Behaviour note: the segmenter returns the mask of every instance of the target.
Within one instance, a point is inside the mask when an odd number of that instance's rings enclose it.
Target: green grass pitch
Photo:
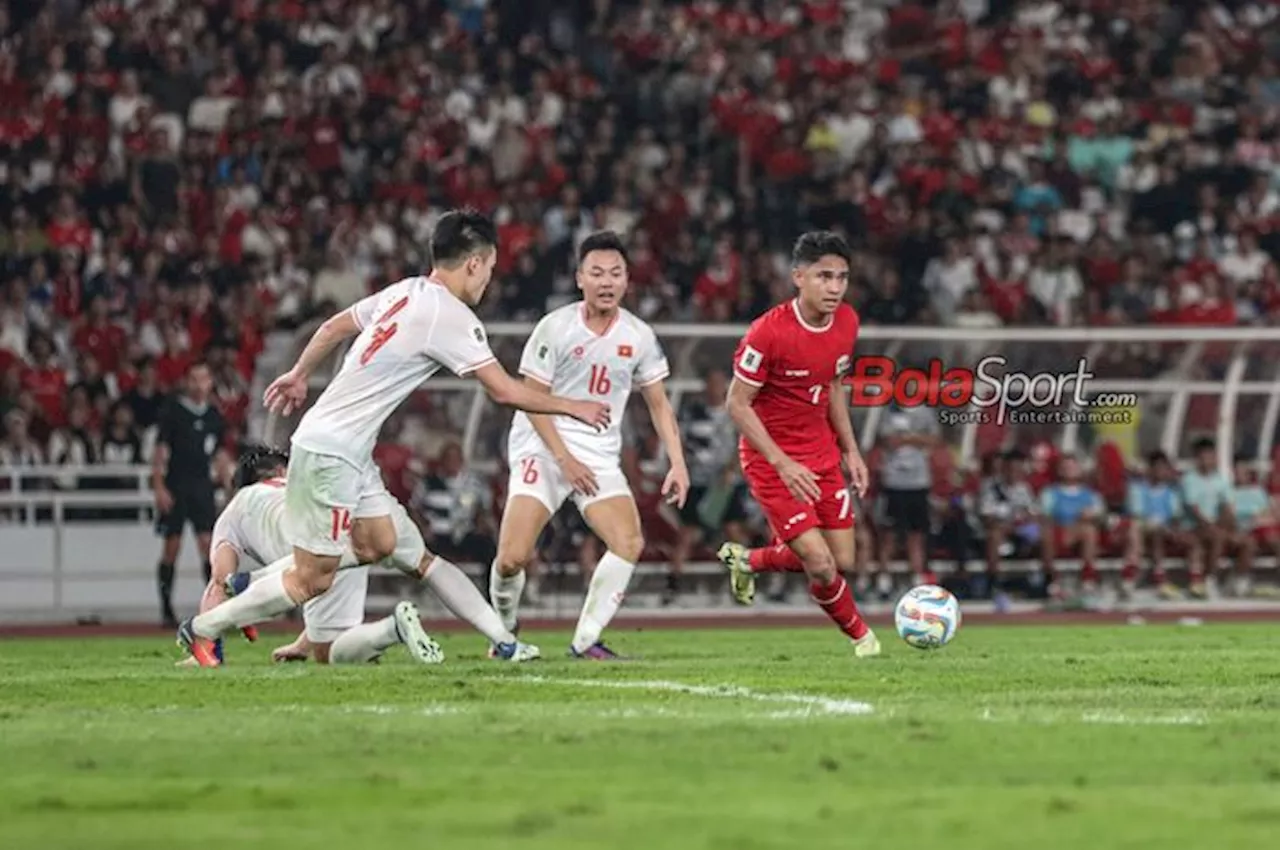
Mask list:
[[[0,847],[27,850],[122,848],[381,848],[585,848],[603,850],[907,847],[978,850],[1068,848],[1223,848],[1272,846],[1280,832],[1280,645],[1274,625],[1209,625],[1202,627],[967,627],[953,646],[935,654],[913,651],[885,632],[887,656],[860,663],[831,629],[614,633],[615,646],[642,659],[610,666],[555,658],[520,667],[483,660],[481,640],[465,634],[446,637],[447,665],[412,667],[400,650],[378,667],[270,666],[271,637],[254,647],[230,640],[227,667],[212,671],[174,669],[175,650],[162,639],[0,641]],[[565,645],[566,635],[531,635],[547,652]]]

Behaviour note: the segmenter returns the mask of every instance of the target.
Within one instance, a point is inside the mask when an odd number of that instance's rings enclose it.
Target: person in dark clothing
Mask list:
[[[152,480],[159,517],[156,528],[163,539],[162,553],[157,572],[163,624],[176,627],[177,621],[172,605],[175,570],[184,527],[190,523],[196,536],[198,550],[202,558],[205,583],[210,576],[209,549],[210,537],[216,517],[215,492],[212,469],[224,436],[225,426],[221,413],[211,404],[212,376],[206,363],[197,362],[188,367],[183,390],[161,412],[152,469]]]
[[[132,410],[133,420],[139,429],[147,429],[156,424],[165,403],[165,396],[159,385],[158,374],[154,360],[147,358],[138,363],[138,377],[136,385],[121,400]]]

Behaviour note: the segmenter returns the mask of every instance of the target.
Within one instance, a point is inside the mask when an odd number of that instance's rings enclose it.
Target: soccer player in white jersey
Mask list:
[[[592,574],[570,650],[574,657],[608,661],[617,657],[599,638],[618,610],[644,545],[640,519],[630,487],[620,468],[622,414],[633,386],[639,387],[671,465],[661,492],[673,503],[682,506],[690,486],[677,421],[664,389],[669,366],[652,328],[621,306],[628,282],[626,250],[617,235],[608,231],[592,234],[580,245],[577,279],[584,300],[553,311],[540,321],[525,347],[519,369],[528,386],[540,392],[607,401],[618,413],[609,428],[602,432],[562,417],[516,414],[509,436],[510,481],[496,558],[490,575],[490,599],[506,626],[514,631],[527,566],[543,528],[568,497],[573,499],[583,518],[608,549]]]
[[[241,463],[241,479],[244,483],[216,521],[212,542],[212,577],[201,603],[202,611],[222,602],[230,587],[235,594],[242,593],[252,580],[261,580],[287,565],[279,563],[291,550],[283,531],[287,454],[264,448],[246,454]],[[357,566],[354,554],[347,552],[330,589],[303,605],[305,629],[296,641],[273,652],[275,660],[298,660],[312,655],[321,663],[358,663],[372,660],[397,643],[403,643],[418,662],[436,663],[444,659],[439,646],[423,632],[416,607],[410,601],[399,602],[392,616],[365,625],[364,614],[369,567]],[[400,504],[392,503],[392,518],[398,535],[395,553],[375,565],[403,573],[425,583],[455,615],[471,624],[499,648],[499,657],[522,662],[539,657],[538,647],[517,641],[466,575],[453,564],[428,555],[421,533]]]
[[[291,566],[252,583],[245,592],[179,625],[178,640],[202,666],[218,666],[210,643],[225,632],[280,616],[329,589],[343,554],[350,546],[361,564],[371,564],[394,553],[398,537],[391,516],[394,499],[387,493],[371,454],[379,431],[390,414],[424,381],[444,367],[460,376],[475,375],[495,401],[525,410],[571,417],[591,427],[607,427],[611,419],[607,403],[565,399],[530,389],[511,377],[495,359],[482,324],[470,308],[482,299],[495,265],[497,237],[493,223],[479,213],[454,211],[441,217],[431,239],[433,270],[429,276],[407,278],[329,318],[311,338],[294,367],[267,387],[265,402],[273,411],[287,415],[305,402],[310,375],[340,341],[356,337],[339,370],[294,432],[285,495],[284,525],[293,549]]]

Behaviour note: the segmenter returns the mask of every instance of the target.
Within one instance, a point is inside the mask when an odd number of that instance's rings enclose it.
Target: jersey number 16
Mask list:
[[[589,392],[593,394],[602,396],[607,395],[611,392],[612,386],[611,382],[608,376],[608,370],[606,366],[600,365],[593,365],[591,368],[591,374],[589,379],[588,388]]]

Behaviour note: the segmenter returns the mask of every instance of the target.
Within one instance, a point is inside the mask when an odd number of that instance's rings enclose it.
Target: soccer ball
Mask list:
[[[933,585],[921,585],[910,590],[899,601],[895,610],[895,626],[901,638],[908,644],[919,649],[937,649],[949,643],[955,636],[961,623],[961,612],[957,599],[948,591],[941,587]]]

